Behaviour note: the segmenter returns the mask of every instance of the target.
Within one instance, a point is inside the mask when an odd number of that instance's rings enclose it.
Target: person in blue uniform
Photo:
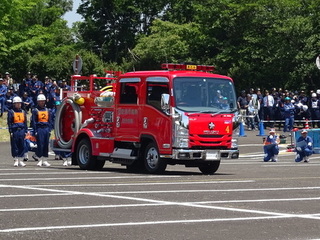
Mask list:
[[[21,107],[22,101],[20,97],[17,96],[13,98],[13,108],[10,110],[8,110],[7,122],[10,135],[11,152],[12,156],[14,159],[14,166],[16,167],[20,166],[24,167],[25,165],[22,160],[24,158],[25,150],[25,137],[28,129],[27,128],[27,118],[26,113]]]
[[[285,122],[284,129],[283,131],[285,132],[292,131],[294,122],[295,108],[296,107],[292,104],[291,99],[290,97],[285,97],[285,102],[283,106]]]
[[[65,79],[63,79],[61,85],[60,89],[61,87],[63,91],[71,91],[71,88],[67,83]]]
[[[279,149],[278,145],[280,141],[280,139],[278,135],[276,135],[275,130],[276,129],[270,129],[269,134],[265,141],[264,142],[264,161],[267,162],[271,160],[273,162],[277,162],[278,160]]]
[[[34,103],[31,97],[29,97],[27,92],[24,92],[23,96],[22,97],[22,102],[23,100],[22,107],[28,114],[29,110],[30,110],[34,107]]]
[[[3,85],[3,80],[0,76],[0,117],[2,117],[3,113],[5,110],[6,95],[7,93],[7,87],[4,83]]]
[[[31,125],[33,129],[33,133],[35,134],[37,141],[37,148],[35,153],[39,161],[37,165],[38,166],[45,166],[47,167],[51,165],[47,162],[47,161],[49,149],[49,143],[50,133],[52,129],[52,118],[50,109],[45,106],[46,104],[46,98],[43,94],[39,94],[37,97],[37,106],[32,110]]]
[[[301,162],[303,159],[304,161],[305,162],[309,162],[309,158],[313,153],[313,140],[309,135],[308,137],[308,132],[305,128],[301,131],[301,135],[298,139],[296,143],[296,153],[295,162]]]

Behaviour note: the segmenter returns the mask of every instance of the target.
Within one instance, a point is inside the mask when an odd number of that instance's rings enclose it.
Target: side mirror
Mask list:
[[[170,114],[170,96],[169,94],[163,93],[161,96],[161,107],[162,111],[168,115]]]

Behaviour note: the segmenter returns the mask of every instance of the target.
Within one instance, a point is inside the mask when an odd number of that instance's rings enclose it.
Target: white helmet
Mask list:
[[[303,111],[307,111],[308,110],[308,106],[307,105],[303,105],[303,108],[302,106]]]
[[[17,96],[13,98],[12,102],[15,103],[22,103],[22,99],[18,96]]]
[[[45,101],[46,99],[45,95],[41,94],[40,93],[37,97],[37,101]]]
[[[312,93],[312,97],[317,97],[317,94],[316,93]]]

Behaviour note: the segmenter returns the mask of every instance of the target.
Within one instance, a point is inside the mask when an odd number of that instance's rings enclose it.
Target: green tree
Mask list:
[[[133,57],[133,61],[138,69],[152,69],[159,68],[159,63],[170,62],[195,62],[200,63],[200,59],[194,54],[194,51],[198,45],[201,35],[197,24],[189,23],[191,24],[180,24],[180,25],[165,21],[155,20],[151,29],[151,34],[148,36],[141,36],[132,52]]]
[[[56,69],[52,69],[54,62],[67,65],[67,61],[70,61],[70,57],[63,59],[59,59],[65,52],[75,51],[75,47],[70,30],[66,25],[66,21],[61,18],[64,13],[72,8],[72,0],[22,0],[16,1],[4,0],[4,3],[0,9],[1,20],[0,23],[0,68],[14,73],[14,78],[21,79],[27,71],[32,71],[43,77],[47,75],[47,71],[55,75],[59,75],[62,67],[61,65]]]
[[[151,1],[147,0],[111,0],[107,1],[101,0],[93,0],[91,1],[83,1],[83,2],[77,12],[82,15],[84,19],[79,28],[80,33],[86,48],[91,50],[102,57],[104,61],[121,63],[129,54],[129,50],[135,47],[136,41],[136,37],[141,34],[148,34],[150,23],[160,14],[166,4],[164,0]]]
[[[197,52],[197,58],[205,62],[210,62],[217,66],[219,72],[234,77],[238,88],[245,88],[249,86],[276,87],[284,87],[293,88],[304,81],[309,85],[315,85],[315,79],[319,79],[319,72],[315,67],[314,61],[319,49],[319,0],[306,1],[302,0],[283,0],[279,1],[273,0],[224,0],[190,1],[186,5],[184,1],[172,0],[168,11],[164,15],[164,19],[180,24],[191,23],[198,25],[200,33],[200,44],[196,45],[191,55]],[[179,4],[183,3],[180,9]]]

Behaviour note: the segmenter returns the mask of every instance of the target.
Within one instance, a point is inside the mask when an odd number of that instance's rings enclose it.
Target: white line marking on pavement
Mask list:
[[[36,227],[22,228],[4,229],[0,230],[0,233],[20,232],[25,231],[44,231],[53,230],[70,229],[93,228],[100,227],[104,227],[127,226],[135,226],[148,225],[171,224],[184,224],[189,223],[193,224],[198,223],[213,222],[236,221],[262,220],[269,219],[276,219],[287,218],[291,216],[265,216],[267,217],[263,217],[233,218],[229,218],[207,219],[202,219],[180,220],[162,221],[142,222],[138,222],[116,223],[95,224],[81,225],[58,226]]]
[[[315,197],[313,198],[295,198],[277,199],[259,199],[241,200],[230,200],[212,201],[194,202],[192,203],[199,204],[208,204],[225,203],[247,203],[264,202],[279,202],[296,201],[311,201],[320,200],[320,197]]]
[[[14,212],[35,211],[46,211],[67,210],[90,209],[116,208],[138,207],[159,206],[164,206],[177,205],[176,201],[171,203],[169,202],[167,203],[160,203],[138,204],[119,204],[88,206],[83,206],[61,207],[52,207],[32,208],[28,208],[6,209],[0,209],[0,212]],[[183,202],[183,204],[201,204],[199,205],[208,204],[232,203],[243,203],[266,202],[276,202],[299,201],[311,201],[320,200],[320,197],[316,197],[314,198],[298,198],[276,199],[272,199],[240,200],[236,200],[214,201],[192,202]],[[314,216],[320,216],[320,214],[311,214]],[[74,195],[76,194],[71,194]],[[204,206],[207,207],[209,206]]]
[[[73,195],[75,194],[63,193],[54,193],[52,194],[24,194],[8,195],[0,195],[0,198],[14,198],[23,197],[21,198],[30,197],[40,197],[57,196],[68,196]]]
[[[220,190],[218,189],[214,189],[206,190],[208,189],[186,190],[169,190],[147,191],[127,191],[107,192],[96,192],[94,193],[105,194],[157,194],[170,193],[195,193],[218,192],[243,192],[266,191],[280,191],[303,190],[316,190],[320,189],[320,187],[296,187],[292,188],[272,188],[250,189],[224,189]],[[83,195],[83,192],[74,193],[74,192],[70,193],[69,192],[65,193],[61,193],[41,194],[28,194],[6,195],[0,195],[0,198],[23,197],[39,197],[53,196],[76,195]],[[0,187],[6,188],[10,188],[11,186],[4,185],[0,185]],[[38,185],[30,185],[27,187],[36,187],[34,186],[41,187]],[[55,186],[65,187],[65,185],[57,185]],[[104,186],[104,184],[99,184],[101,185],[95,185],[98,186]],[[41,185],[44,187],[48,187],[48,185]],[[72,185],[73,188],[76,185]],[[241,201],[239,200],[234,200],[237,201]],[[248,200],[243,200],[246,201],[250,201]],[[311,198],[306,198],[309,199]],[[318,198],[313,198],[316,199]]]
[[[277,162],[277,163],[269,165],[265,165],[261,167],[311,167],[320,166],[320,164],[308,163],[302,163],[304,162],[298,163],[294,163],[291,165],[281,164],[283,163],[279,164],[279,162]]]
[[[98,186],[96,187],[105,186],[133,186],[160,185],[173,185],[194,184],[211,184],[232,183],[245,183],[256,182],[253,180],[233,181],[229,180],[231,181],[204,181],[184,182],[178,182],[180,181],[174,182],[151,182],[131,183],[121,183],[107,184],[101,183],[103,184],[98,183],[88,184],[81,184],[77,183],[73,184],[49,184],[51,183],[44,185],[27,185],[30,187],[81,187],[85,187],[92,186],[90,187]],[[0,188],[6,186],[4,185],[0,185]]]
[[[112,173],[110,172],[105,172],[85,171],[76,172],[78,171],[64,171],[58,172],[60,171],[52,172],[34,172],[32,169],[32,172],[21,171],[20,172],[21,168],[17,170],[17,168],[15,168],[16,172],[6,173],[8,172],[2,173],[0,173],[0,176],[5,176],[16,175],[14,176],[21,175],[44,175],[42,174],[48,175],[52,175],[56,174],[61,175],[59,174],[64,175],[62,174],[72,175],[85,174],[83,175],[95,174],[93,175],[101,174]]]
[[[0,179],[0,181],[40,181],[63,180],[86,180],[91,179],[89,180],[98,179],[145,179],[150,177],[140,176],[126,176],[108,177],[96,177],[88,176],[84,176],[82,177],[58,177],[52,178],[54,177],[48,178],[30,178],[24,179],[26,178],[13,178],[15,179],[10,178],[4,179]],[[152,177],[155,178],[167,178],[164,176],[158,176],[156,177]],[[178,176],[168,176],[168,178],[175,177],[180,177]]]
[[[181,220],[167,221],[145,222],[127,223],[105,224],[87,225],[65,226],[52,226],[42,227],[24,228],[4,229],[0,230],[0,232],[15,232],[19,231],[42,230],[65,229],[70,228],[81,228],[85,227],[90,228],[99,226],[100,227],[117,226],[140,225],[160,224],[169,223],[192,223],[210,221],[208,222],[221,221],[244,220],[260,219],[281,218],[299,218],[320,220],[320,215],[319,217],[309,214],[300,215],[298,214],[290,214],[248,209],[228,207],[209,206],[190,203],[164,201],[142,198],[112,195],[109,194],[107,195],[96,193],[81,192],[50,189],[32,187],[22,186],[18,186],[0,185],[3,187],[7,187],[21,189],[33,190],[53,192],[66,193],[90,196],[107,197],[111,198],[138,201],[160,204],[170,204],[178,206],[192,207],[199,208],[212,209],[226,211],[239,212],[243,212],[247,213],[256,214],[271,215],[266,217],[250,218],[229,218],[228,220],[224,219],[211,219]]]
[[[68,210],[87,209],[94,209],[113,208],[120,208],[125,207],[123,208],[132,207],[137,207],[156,206],[171,205],[175,205],[177,204],[163,203],[150,203],[146,204],[129,204],[107,205],[87,206],[77,206],[67,207],[63,207],[37,208],[29,208],[9,209],[0,209],[0,212],[11,212],[30,211],[49,211],[64,210]]]

